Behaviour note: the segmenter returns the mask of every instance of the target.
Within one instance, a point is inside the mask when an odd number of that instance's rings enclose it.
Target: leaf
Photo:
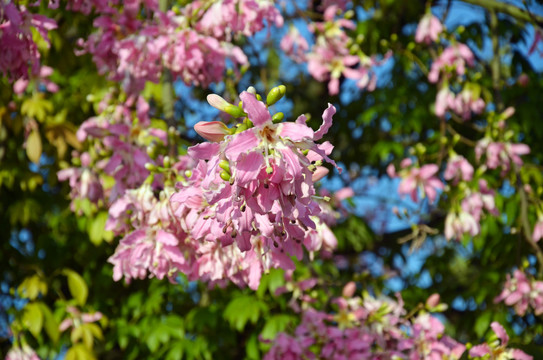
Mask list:
[[[280,314],[278,315],[274,315],[268,318],[264,327],[261,333],[261,339],[274,339],[277,334],[278,333],[286,329],[287,325],[292,322],[292,317],[288,315],[284,314]]]
[[[484,312],[483,312],[477,319],[474,325],[474,328],[475,332],[479,338],[482,337],[489,328],[490,323],[492,319],[492,312],[488,310]]]
[[[38,338],[42,328],[43,324],[43,315],[41,311],[40,306],[36,303],[30,303],[26,305],[24,314],[23,315],[23,323],[29,330],[35,338]]]
[[[30,299],[31,300],[35,300],[39,294],[47,295],[47,284],[41,280],[38,275],[34,275],[24,279],[22,283],[18,286],[18,291],[21,297]]]
[[[39,93],[35,93],[33,97],[25,100],[21,106],[21,113],[31,118],[34,118],[39,121],[43,122],[48,112],[53,112],[53,105],[50,101],[43,98],[43,94]]]
[[[64,359],[67,360],[92,360],[96,359],[92,352],[87,349],[83,344],[75,344],[73,347],[69,348],[66,354]]]
[[[224,312],[224,317],[230,324],[233,327],[239,331],[243,330],[247,322],[256,323],[262,313],[267,313],[268,309],[267,305],[262,301],[259,300],[252,296],[246,295],[235,298],[229,302]]]
[[[48,306],[45,304],[40,302],[39,305],[44,318],[44,324],[45,330],[47,334],[53,343],[57,343],[60,335],[59,330],[59,325]]]
[[[68,281],[68,285],[70,292],[77,302],[82,306],[86,303],[86,301],[88,294],[88,288],[83,278],[79,274],[74,271],[69,269],[64,269],[63,274],[67,276]]]
[[[26,143],[26,152],[29,159],[34,163],[39,164],[40,159],[42,151],[42,143],[40,135],[37,130],[33,130],[27,138]]]
[[[100,245],[107,235],[105,230],[105,226],[108,216],[108,212],[103,211],[99,213],[93,218],[89,222],[88,232],[89,234],[89,238],[93,244],[97,246]]]

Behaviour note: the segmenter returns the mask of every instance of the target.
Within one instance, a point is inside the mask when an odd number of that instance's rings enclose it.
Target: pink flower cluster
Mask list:
[[[492,322],[490,326],[495,334],[497,335],[498,339],[490,343],[485,343],[472,347],[469,351],[469,356],[473,358],[492,359],[502,359],[525,360],[533,360],[533,357],[518,349],[508,349],[507,346],[509,341],[509,337],[503,327],[497,322]]]
[[[33,39],[32,29],[34,29],[46,40],[46,44],[49,44],[48,32],[56,28],[57,25],[55,21],[42,15],[37,14],[33,14],[23,5],[16,5],[15,3],[2,1],[0,4],[0,47],[2,50],[2,55],[0,58],[0,74],[7,76],[11,82],[17,82],[14,91],[19,94],[22,93],[28,84],[28,80],[32,78],[41,78],[45,79],[52,73],[51,68],[46,67],[42,67],[40,60],[41,56],[37,46]],[[48,89],[51,91],[57,91],[56,85],[47,82]]]
[[[464,75],[466,70],[466,66],[474,66],[474,55],[467,45],[460,43],[456,43],[446,48],[436,60],[432,64],[428,77],[429,81],[433,83],[437,83],[441,74],[447,78],[450,76],[451,69],[454,69],[457,75],[460,76]]]
[[[171,201],[177,207],[175,214],[177,218],[186,219],[182,224],[184,231],[205,249],[209,248],[211,254],[198,260],[208,262],[219,257],[232,261],[238,257],[248,264],[249,279],[248,283],[251,288],[257,288],[262,273],[270,267],[295,268],[289,254],[302,259],[304,246],[310,251],[318,250],[325,244],[335,243],[332,232],[322,231],[327,226],[318,219],[322,209],[316,200],[312,174],[323,160],[336,164],[327,157],[333,149],[331,143],[315,144],[329,129],[335,109],[331,104],[324,112],[322,126],[315,132],[305,124],[305,116],[301,116],[294,122],[273,122],[266,104],[258,100],[254,93],[245,91],[241,95],[244,121],[232,135],[224,135],[224,128],[212,126],[219,131],[217,136],[211,136],[209,124],[199,123],[194,128],[203,136],[216,141],[197,145],[189,148],[189,153],[198,163],[187,184],[180,183],[178,192],[172,196]],[[209,96],[210,103],[222,110],[233,107],[217,96]],[[223,278],[223,270],[218,276],[215,268],[209,279]],[[224,254],[227,250],[232,254]]]
[[[429,12],[423,16],[418,25],[415,35],[415,41],[419,43],[425,43],[428,45],[438,40],[439,34],[443,31],[443,27],[439,19]]]
[[[274,341],[270,350],[265,356],[266,360],[277,359],[387,359],[459,359],[464,352],[465,346],[444,334],[444,326],[438,319],[423,311],[413,318],[407,319],[401,297],[396,301],[386,297],[376,298],[367,295],[362,298],[347,295],[332,301],[338,306],[337,312],[327,313],[310,308],[303,312],[301,323],[295,330],[292,336],[281,332]]]
[[[459,240],[466,233],[473,237],[480,233],[480,222],[484,209],[490,214],[497,217],[499,213],[495,205],[495,192],[489,188],[485,179],[478,180],[478,191],[467,190],[464,198],[461,203],[461,211],[457,213],[455,212],[450,212],[445,221],[445,229],[444,233],[446,238]]]
[[[68,306],[67,311],[70,315],[70,317],[63,320],[59,326],[59,330],[62,332],[72,327],[74,331],[80,324],[85,323],[91,323],[99,321],[103,316],[102,312],[86,313],[82,313],[76,308],[72,306]]]
[[[506,305],[514,307],[516,313],[520,316],[524,316],[530,307],[537,316],[543,314],[543,281],[537,281],[529,278],[523,271],[517,269],[513,272],[513,276],[507,273],[507,278],[502,293],[493,300],[496,303],[503,301]]]
[[[486,155],[486,166],[490,169],[496,169],[501,167],[503,175],[511,169],[511,163],[518,167],[522,166],[523,162],[520,156],[530,153],[530,148],[525,144],[519,143],[515,144],[507,142],[493,142],[490,138],[486,137],[477,143],[475,150],[476,157],[479,162],[483,155]]]
[[[39,356],[36,353],[31,347],[27,345],[24,345],[20,347],[16,346],[12,347],[6,355],[5,360],[40,360]]]
[[[82,48],[81,54],[87,52],[91,54],[101,74],[108,74],[111,79],[122,83],[126,92],[134,94],[142,90],[146,81],[158,82],[162,73],[167,69],[172,75],[188,84],[207,87],[212,83],[221,81],[229,61],[235,67],[248,64],[247,57],[240,48],[232,44],[233,38],[243,35],[250,36],[264,28],[265,21],[280,27],[284,21],[272,2],[248,0],[241,1],[227,0],[208,6],[201,1],[194,2],[181,9],[180,15],[172,11],[164,12],[158,11],[156,1],[134,2],[130,4],[125,4],[122,11],[112,7],[96,6],[101,15],[93,22],[97,30],[85,40],[81,39],[79,44]],[[138,11],[143,4],[147,18],[141,18],[142,11]]]
[[[138,188],[149,175],[149,170],[144,166],[152,161],[147,152],[148,144],[167,144],[167,133],[160,129],[149,127],[150,121],[147,113],[149,108],[147,102],[141,97],[131,97],[125,102],[109,104],[110,94],[100,104],[101,115],[89,119],[82,124],[76,134],[78,140],[82,143],[86,142],[93,149],[81,154],[74,153],[74,158],[79,157],[80,166],[68,168],[60,171],[57,175],[60,181],[69,180],[71,188],[72,207],[75,211],[77,199],[88,199],[94,203],[103,200],[110,203],[122,196],[127,189]],[[115,180],[114,184],[106,189],[101,174],[110,176]]]
[[[387,173],[391,178],[398,177],[402,178],[398,188],[398,193],[401,195],[410,195],[413,202],[418,202],[419,189],[424,196],[427,196],[430,203],[432,203],[437,199],[438,190],[444,190],[444,183],[436,176],[439,170],[438,166],[435,164],[428,164],[421,167],[412,166],[413,164],[412,159],[407,158],[402,161],[400,165],[402,169],[398,174],[391,163],[387,169]]]
[[[339,86],[341,76],[354,80],[359,88],[371,91],[376,87],[376,77],[371,71],[371,67],[378,64],[377,60],[360,53],[354,56],[351,52],[350,42],[351,38],[346,34],[345,29],[350,30],[355,29],[355,23],[344,18],[336,19],[336,14],[343,9],[336,4],[332,4],[324,10],[324,22],[314,22],[308,27],[315,35],[315,43],[307,54],[302,53],[308,48],[307,42],[295,30],[288,33],[281,42],[281,48],[297,62],[308,61],[308,72],[317,80],[321,82],[327,81],[329,93],[333,95],[339,94]],[[391,55],[387,54],[386,58]]]
[[[437,93],[435,105],[435,112],[438,117],[443,117],[448,109],[452,110],[455,113],[460,116],[465,120],[469,120],[473,113],[478,114],[482,113],[486,106],[484,100],[466,87],[459,93],[455,95],[449,88],[448,84],[444,83],[440,91]]]

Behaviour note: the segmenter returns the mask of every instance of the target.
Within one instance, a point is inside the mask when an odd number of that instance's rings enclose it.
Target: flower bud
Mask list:
[[[278,101],[285,95],[286,91],[286,86],[282,85],[275,87],[268,93],[267,98],[267,105],[269,106],[274,104]]]
[[[224,171],[221,171],[220,174],[221,179],[223,179],[225,181],[229,181],[231,179],[231,175]]]
[[[356,283],[352,281],[349,281],[344,287],[342,293],[343,297],[348,298],[350,298],[355,294],[356,290]]]
[[[312,181],[314,182],[318,181],[323,178],[329,173],[329,169],[326,169],[328,168],[322,166],[318,166],[312,176]]]
[[[427,299],[426,303],[426,307],[429,309],[435,308],[438,304],[439,305],[440,300],[440,296],[438,293],[434,293]]]
[[[201,136],[207,140],[214,142],[219,142],[223,140],[225,135],[231,134],[229,128],[223,123],[219,121],[206,122],[202,121],[194,125],[194,130]]]
[[[219,163],[219,167],[229,174],[231,174],[230,165],[228,161],[226,160],[221,160]]]
[[[272,122],[275,123],[279,123],[283,121],[284,117],[284,113],[280,112],[274,114],[272,118]]]
[[[209,94],[207,98],[208,103],[212,106],[223,112],[225,112],[237,118],[242,117],[246,115],[240,107],[233,105],[229,103],[224,99],[218,95],[214,94]]]

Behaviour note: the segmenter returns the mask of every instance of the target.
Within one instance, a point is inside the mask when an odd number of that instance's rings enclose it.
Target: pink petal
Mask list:
[[[323,123],[315,133],[313,138],[315,139],[313,140],[318,140],[322,138],[324,134],[326,134],[332,125],[333,118],[332,120],[332,118],[336,111],[335,107],[332,104],[328,103],[328,108],[324,111],[322,115]]]
[[[500,339],[502,345],[506,345],[508,343],[509,339],[509,338],[505,330],[500,323],[496,322],[492,322],[490,326],[491,326],[492,329]]]
[[[233,136],[233,138],[228,144],[225,150],[225,154],[227,158],[231,161],[237,161],[237,160],[241,153],[245,153],[251,150],[256,147],[260,143],[254,132],[250,129]]]
[[[247,154],[241,154],[238,158],[236,166],[236,170],[235,174],[236,180],[241,187],[246,183],[252,180],[256,179],[264,163],[264,158],[261,152],[254,151]]]
[[[220,149],[220,145],[217,143],[201,143],[188,148],[188,155],[195,159],[204,160],[208,160],[217,155]]]
[[[293,141],[298,142],[296,141],[301,141],[305,139],[312,139],[314,135],[314,131],[305,124],[300,124],[289,122],[280,124],[280,136],[284,138],[288,138]]]
[[[240,98],[243,103],[243,110],[248,114],[248,118],[252,121],[255,126],[261,126],[265,123],[271,120],[271,116],[267,108],[263,102],[258,101],[254,95],[246,91],[245,91],[240,94]]]

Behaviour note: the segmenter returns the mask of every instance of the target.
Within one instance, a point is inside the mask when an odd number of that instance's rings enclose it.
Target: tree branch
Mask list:
[[[463,2],[479,6],[485,8],[490,11],[500,12],[511,16],[519,21],[528,22],[536,21],[539,25],[543,24],[543,17],[529,13],[511,4],[501,2],[493,0],[462,0]]]

